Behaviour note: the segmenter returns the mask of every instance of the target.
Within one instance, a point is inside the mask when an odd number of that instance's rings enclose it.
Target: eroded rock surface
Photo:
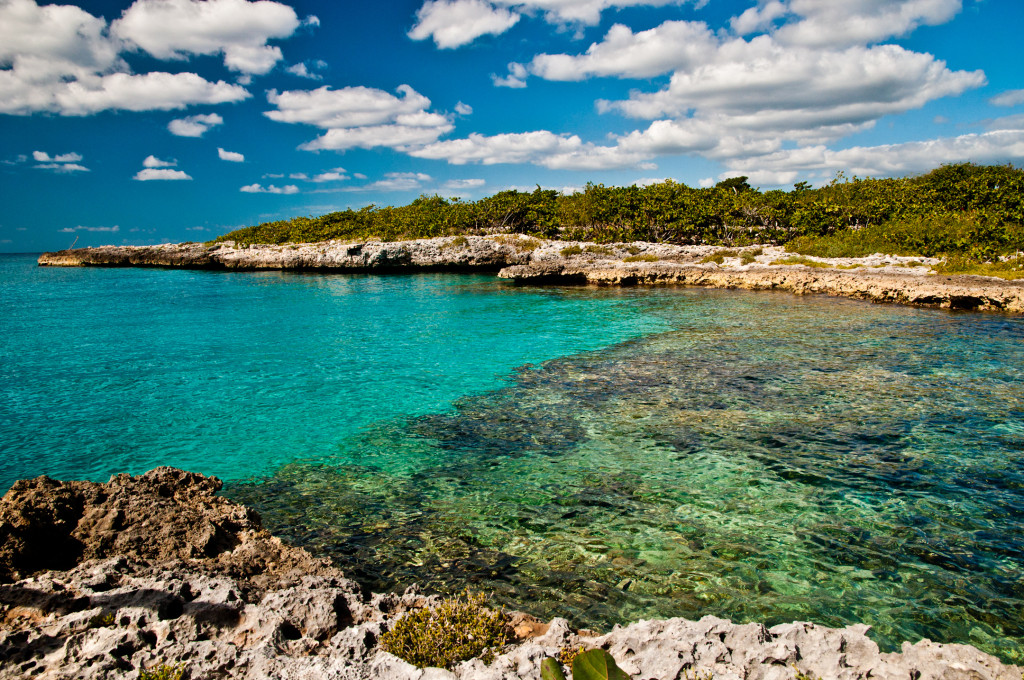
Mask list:
[[[543,284],[650,285],[681,285],[750,290],[779,290],[799,294],[825,294],[879,302],[958,309],[1024,313],[1024,284],[974,276],[923,276],[890,271],[818,269],[799,266],[751,266],[740,269],[728,269],[712,265],[691,265],[667,262],[635,263],[581,262],[539,262],[511,266],[500,271],[499,276],[525,284]]]
[[[412,589],[401,595],[365,593],[333,566],[299,549],[286,546],[262,529],[255,512],[216,496],[220,481],[167,467],[136,477],[117,475],[107,484],[54,481],[44,477],[16,483],[0,503],[2,583],[0,587],[0,678],[139,678],[142,670],[179,666],[186,678],[416,679],[502,680],[539,678],[539,661],[565,647],[605,648],[633,678],[793,679],[798,671],[821,679],[1022,680],[1021,670],[969,646],[919,642],[893,654],[881,654],[860,625],[838,630],[798,622],[768,629],[758,624],[737,625],[722,619],[643,621],[599,635],[572,630],[563,618],[544,623],[521,613],[513,618],[517,640],[489,665],[472,659],[451,670],[416,668],[380,649],[379,638],[402,613],[435,602]]]
[[[529,262],[530,249],[535,242],[525,237],[511,236],[492,238],[471,236],[427,239],[413,241],[348,243],[335,241],[309,244],[259,245],[237,247],[231,242],[209,246],[199,243],[167,244],[152,246],[107,246],[45,253],[37,260],[41,266],[172,267],[181,268],[234,270],[239,271],[264,270],[383,272],[407,270],[496,270],[506,265]]]

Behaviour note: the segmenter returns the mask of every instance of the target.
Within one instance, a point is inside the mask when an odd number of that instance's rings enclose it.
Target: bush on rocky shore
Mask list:
[[[840,173],[827,185],[814,189],[802,181],[789,191],[774,190],[763,192],[748,185],[745,177],[730,178],[711,188],[692,188],[669,179],[645,186],[611,187],[590,183],[581,191],[569,195],[539,188],[531,192],[507,190],[473,202],[426,195],[403,207],[377,206],[259,224],[225,234],[213,242],[233,241],[239,245],[319,242],[329,240],[405,240],[464,234],[521,233],[544,238],[602,243],[638,241],[714,245],[787,244],[794,253],[835,257],[856,257],[876,252],[909,255],[954,255],[979,263],[1024,249],[1024,170],[1011,166],[981,166],[963,163],[943,166],[918,177],[880,179],[848,177]]]

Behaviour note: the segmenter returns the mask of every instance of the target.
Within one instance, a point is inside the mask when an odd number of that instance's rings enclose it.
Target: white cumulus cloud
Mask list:
[[[318,174],[311,178],[311,182],[320,183],[334,181],[340,181],[349,179],[349,176],[345,174],[344,168],[335,168],[333,170]]]
[[[135,180],[141,181],[164,180],[190,180],[193,178],[183,171],[167,168],[154,168],[150,167],[139,171],[134,177]]]
[[[753,159],[737,159],[727,164],[731,171],[746,174],[765,184],[782,184],[791,182],[797,175],[815,171],[827,174],[841,170],[864,176],[890,176],[928,171],[944,163],[962,162],[965,158],[980,164],[1020,163],[1024,158],[1024,129],[1005,129],[936,139],[866,147],[862,146],[833,150],[822,145],[783,150]],[[785,182],[765,182],[759,179],[757,173],[764,173],[768,177],[785,177]]]
[[[797,19],[783,24],[773,31],[773,35],[784,44],[824,47],[839,47],[872,43],[894,36],[902,36],[923,25],[939,25],[952,19],[962,8],[962,0],[814,0],[789,0],[786,7]]]
[[[558,24],[573,23],[595,25],[600,21],[601,13],[608,9],[612,9],[643,6],[657,7],[684,4],[684,0],[497,0],[496,4],[514,7],[522,11],[542,11],[549,22]],[[699,7],[705,4],[707,0],[699,0],[693,4]]]
[[[491,77],[494,85],[498,87],[519,88],[525,88],[526,84],[525,79],[528,75],[528,71],[524,65],[517,62],[510,62],[507,67],[509,73],[504,77],[500,77],[496,74],[492,74]]]
[[[505,32],[519,21],[520,14],[496,7],[484,0],[427,0],[417,13],[417,22],[408,34],[411,39],[418,40],[433,39],[437,47],[443,49],[455,48],[469,43],[483,35],[497,35]]]
[[[191,55],[223,55],[225,64],[229,69],[245,74],[264,74],[270,71],[282,57],[280,48],[266,44],[270,40],[290,37],[301,24],[293,9],[287,5],[267,0],[252,2],[244,0],[137,0],[110,26],[112,34],[160,59],[185,59]]]
[[[78,172],[90,172],[89,168],[77,163],[82,160],[82,156],[75,152],[71,152],[52,156],[47,152],[37,150],[32,152],[32,158],[37,164],[33,166],[35,169],[48,170],[61,174],[70,174]],[[27,160],[27,157],[20,156],[18,161],[23,162]]]
[[[487,182],[483,179],[474,178],[470,179],[452,179],[445,182],[443,187],[446,189],[453,190],[474,189],[484,186]]]
[[[988,102],[995,106],[1006,107],[1013,107],[1024,103],[1024,89],[1018,89],[1004,92],[991,98]]]
[[[410,152],[412,156],[446,161],[453,165],[476,164],[489,165],[511,163],[531,163],[554,169],[583,169],[594,170],[628,166],[641,164],[650,157],[649,153],[639,153],[623,149],[617,146],[601,146],[583,142],[578,135],[560,135],[544,130],[519,133],[510,133],[487,136],[474,133],[465,138],[438,142]]]
[[[244,162],[245,158],[242,153],[228,151],[222,148],[218,147],[218,157],[222,160],[232,162]]]
[[[143,161],[143,166],[146,168],[159,168],[174,167],[178,164],[176,160],[162,160],[152,155],[148,155]]]
[[[301,62],[285,68],[286,71],[296,76],[313,80],[324,80],[321,75],[309,70],[305,63],[301,63]]]
[[[116,233],[120,231],[120,227],[116,225],[109,227],[91,227],[79,225],[75,227],[66,227],[58,230],[58,233],[75,233],[80,231],[91,232],[112,233]]]
[[[386,147],[400,149],[420,146],[434,141],[453,128],[450,117],[428,111],[431,101],[406,84],[397,89],[398,96],[377,89],[364,87],[350,87],[334,90],[326,86],[313,90],[286,91],[279,93],[273,90],[267,93],[268,101],[278,108],[264,113],[267,117],[279,122],[308,124],[327,130],[324,134],[300,147],[306,150],[329,150],[342,151],[354,148]]]
[[[177,136],[190,137],[200,137],[212,127],[223,124],[224,120],[219,114],[213,113],[211,114],[201,114],[173,120],[168,124],[168,130],[173,134]]]
[[[290,194],[295,194],[299,193],[298,187],[294,185],[287,185],[280,187],[273,185],[269,185],[265,187],[257,183],[240,187],[240,191],[246,193]]]
[[[64,154],[60,154],[51,157],[47,152],[39,151],[33,151],[32,155],[34,160],[41,163],[53,162],[56,163],[71,163],[80,161],[84,158],[79,154],[74,152]]]
[[[718,46],[718,41],[707,25],[699,22],[669,21],[649,30],[635,33],[627,26],[618,23],[610,28],[602,42],[591,44],[583,55],[551,54],[537,55],[530,64],[530,71],[537,76],[550,80],[579,80],[595,76],[608,76],[638,78],[648,78],[677,69],[689,69],[702,65]],[[519,78],[525,76],[525,70]]]
[[[135,111],[176,109],[195,104],[215,104],[240,101],[250,95],[243,87],[221,81],[210,82],[194,73],[172,73],[156,72],[133,75],[120,55],[125,43],[110,33],[105,20],[72,5],[39,6],[32,0],[4,0],[0,5],[0,113],[24,115],[42,111],[79,117],[110,109]]]
[[[90,172],[89,168],[76,163],[44,163],[33,166],[35,169],[50,170],[60,174],[69,174],[77,172]]]
[[[365,185],[353,187],[347,187],[345,191],[359,192],[370,191],[409,191],[421,188],[423,183],[432,180],[431,176],[424,173],[408,172],[392,172],[384,174],[384,179]]]

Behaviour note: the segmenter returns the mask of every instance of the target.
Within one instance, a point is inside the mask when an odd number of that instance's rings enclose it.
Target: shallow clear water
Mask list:
[[[3,266],[0,417],[3,481],[41,473],[94,478],[170,463],[227,478],[226,494],[257,506],[271,531],[336,559],[350,575],[375,588],[398,588],[416,581],[443,593],[470,587],[532,612],[598,627],[641,617],[721,615],[739,621],[811,620],[834,626],[866,621],[883,648],[921,638],[970,643],[1017,663],[1024,661],[1024,375],[1024,319],[882,306],[829,298],[707,290],[517,289],[483,276],[348,277],[129,270],[39,270],[7,257]]]

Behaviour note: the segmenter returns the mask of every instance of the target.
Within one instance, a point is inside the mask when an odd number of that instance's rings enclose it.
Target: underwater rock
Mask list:
[[[758,624],[735,624],[722,619],[643,621],[600,635],[571,629],[563,618],[546,623],[517,612],[511,620],[517,639],[488,665],[475,658],[451,670],[418,669],[380,649],[378,639],[402,613],[437,602],[411,588],[403,594],[366,594],[338,569],[298,548],[288,547],[262,529],[256,513],[216,495],[220,481],[169,467],[136,477],[117,475],[109,483],[59,482],[44,477],[16,483],[0,503],[3,583],[0,587],[0,678],[139,678],[143,669],[180,668],[183,678],[460,678],[465,680],[538,678],[540,661],[566,647],[605,648],[632,677],[651,678],[789,679],[798,671],[821,679],[885,678],[1021,680],[1022,671],[970,646],[936,644],[926,640],[883,655],[859,625],[837,630],[800,622],[767,628]]]

